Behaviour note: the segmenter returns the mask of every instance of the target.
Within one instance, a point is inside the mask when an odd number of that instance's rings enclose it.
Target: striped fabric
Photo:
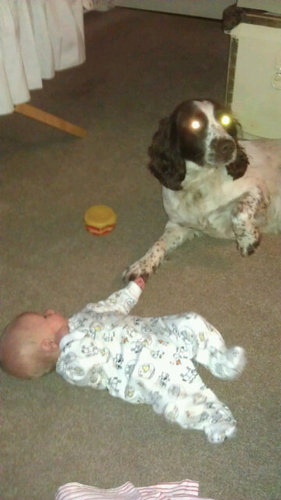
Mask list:
[[[60,487],[57,492],[55,496],[55,500],[142,500],[137,490],[132,483],[128,482],[119,487],[111,489],[101,489],[96,487],[85,485],[78,483],[68,483]]]
[[[141,495],[141,500],[150,500],[154,499],[165,500],[175,499],[190,500],[188,499],[194,500],[194,497],[198,497],[199,489],[199,483],[195,481],[188,480],[184,480],[179,482],[166,483],[162,483],[147,487],[137,488]]]
[[[203,499],[198,497],[199,491],[199,482],[188,480],[184,480],[179,482],[160,483],[158,484],[146,487],[135,487],[132,483],[128,482],[116,488],[110,489],[102,489],[92,486],[85,485],[78,483],[67,483],[59,488],[55,496],[55,500],[196,500],[212,500],[210,499]]]

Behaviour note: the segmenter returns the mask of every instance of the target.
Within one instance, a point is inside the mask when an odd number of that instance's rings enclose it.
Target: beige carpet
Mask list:
[[[229,41],[219,22],[215,21],[116,8],[106,13],[89,13],[86,17],[87,60],[84,66],[57,74],[56,78],[44,83],[44,90],[33,92],[32,103],[86,128],[89,135],[84,139],[77,139],[15,114],[0,118],[1,187],[0,206],[1,232],[1,328],[18,312],[32,309],[39,311],[52,307],[69,316],[88,302],[104,298],[121,286],[121,272],[148,248],[163,229],[166,219],[162,206],[160,186],[147,170],[147,149],[159,120],[181,101],[188,98],[208,96],[223,101],[225,91]],[[144,315],[160,315],[192,309],[204,315],[221,330],[228,344],[240,344],[247,350],[248,364],[243,376],[236,382],[222,382],[200,369],[205,381],[232,410],[238,421],[238,437],[221,445],[209,444],[202,433],[183,430],[168,423],[146,406],[134,406],[110,397],[107,393],[70,386],[55,374],[33,381],[20,381],[1,373],[0,500],[52,500],[58,486],[66,482],[75,481],[107,488],[131,481],[137,486],[188,478],[200,481],[200,495],[218,500],[280,500],[280,356],[280,237],[267,235],[256,255],[244,259],[240,257],[233,243],[204,237],[193,241],[177,250],[150,281],[134,312]],[[115,232],[103,237],[93,237],[83,228],[83,213],[91,204],[108,204],[117,212],[118,220]]]

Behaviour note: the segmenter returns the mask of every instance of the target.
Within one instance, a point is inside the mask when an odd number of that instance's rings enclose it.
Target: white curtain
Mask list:
[[[52,79],[57,71],[65,69],[81,64],[85,61],[85,49],[83,15],[83,0],[0,0],[0,115],[7,114],[13,112],[14,106],[30,100],[29,90],[42,88],[42,79]]]

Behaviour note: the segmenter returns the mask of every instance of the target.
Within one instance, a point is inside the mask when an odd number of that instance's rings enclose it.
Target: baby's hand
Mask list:
[[[143,278],[141,276],[137,278],[133,281],[143,290],[145,286],[145,282]]]

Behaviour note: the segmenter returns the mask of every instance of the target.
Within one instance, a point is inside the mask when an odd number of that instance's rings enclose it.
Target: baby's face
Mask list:
[[[43,314],[30,312],[25,314],[19,319],[21,327],[39,341],[44,338],[55,338],[57,333],[62,329],[67,327],[68,321],[61,315],[50,309],[47,309]]]

